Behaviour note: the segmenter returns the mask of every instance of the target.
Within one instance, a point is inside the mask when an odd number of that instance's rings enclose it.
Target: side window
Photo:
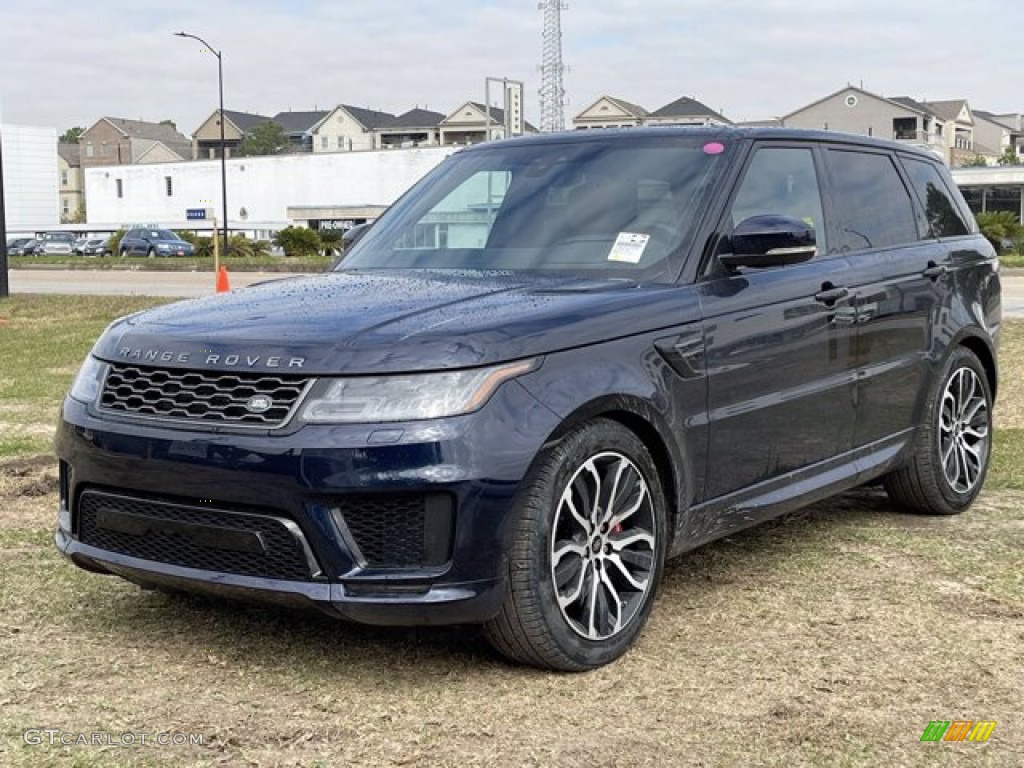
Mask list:
[[[969,229],[953,199],[947,186],[934,166],[925,161],[902,157],[904,167],[907,171],[919,200],[925,210],[931,237],[951,237],[968,234]]]
[[[757,215],[780,215],[803,221],[815,229],[819,254],[827,252],[826,235],[819,185],[812,150],[808,148],[778,147],[764,147],[757,150],[747,169],[731,209],[731,220],[734,227],[747,218]]]
[[[885,247],[918,241],[919,237],[916,217],[911,199],[892,160],[888,155],[844,150],[830,150],[828,154],[832,175],[833,202],[839,220],[839,248],[843,251]]]

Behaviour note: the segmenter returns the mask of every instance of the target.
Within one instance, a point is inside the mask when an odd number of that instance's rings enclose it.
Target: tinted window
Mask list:
[[[969,229],[952,198],[948,188],[935,167],[931,163],[903,157],[903,162],[920,201],[925,210],[931,237],[949,237],[968,234]]]
[[[857,250],[890,246],[918,241],[919,234],[911,199],[892,160],[888,155],[830,149],[829,156],[832,174],[833,201],[839,220],[839,246],[841,250]]]
[[[766,147],[758,150],[749,164],[731,210],[733,227],[751,216],[772,214],[798,219],[815,228],[819,252],[826,252],[826,238],[819,186],[812,151],[808,148]]]

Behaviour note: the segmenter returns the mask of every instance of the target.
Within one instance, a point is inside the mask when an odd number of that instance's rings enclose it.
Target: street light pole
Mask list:
[[[228,214],[226,172],[226,150],[224,130],[224,107],[223,84],[222,54],[199,36],[181,31],[173,34],[181,37],[194,39],[201,43],[212,53],[216,56],[218,63],[219,117],[220,130],[219,135],[221,166],[223,244],[224,253],[226,257],[228,250]]]

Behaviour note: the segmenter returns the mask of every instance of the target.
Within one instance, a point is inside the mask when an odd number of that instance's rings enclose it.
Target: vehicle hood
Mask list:
[[[692,289],[617,279],[560,278],[474,272],[374,271],[329,274],[273,281],[225,294],[171,304],[133,315],[113,324],[96,345],[94,354],[109,361],[132,361],[169,367],[301,372],[321,375],[420,371],[479,366],[539,355],[689,322],[699,317],[698,302]]]

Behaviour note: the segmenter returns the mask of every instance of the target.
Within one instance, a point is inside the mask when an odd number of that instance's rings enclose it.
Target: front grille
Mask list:
[[[83,543],[101,549],[156,562],[212,571],[283,580],[310,580],[318,569],[298,528],[291,528],[287,521],[271,516],[184,505],[123,496],[91,490],[81,494],[78,509],[78,534]]]
[[[446,494],[404,494],[400,495],[359,495],[339,499],[332,509],[342,518],[365,563],[371,567],[396,568],[407,567],[437,567],[449,561],[451,554],[454,510],[451,497]]]
[[[148,418],[249,427],[275,428],[285,423],[311,381],[305,377],[244,372],[189,371],[112,363],[106,377],[99,403],[100,409],[112,413],[130,414]]]

